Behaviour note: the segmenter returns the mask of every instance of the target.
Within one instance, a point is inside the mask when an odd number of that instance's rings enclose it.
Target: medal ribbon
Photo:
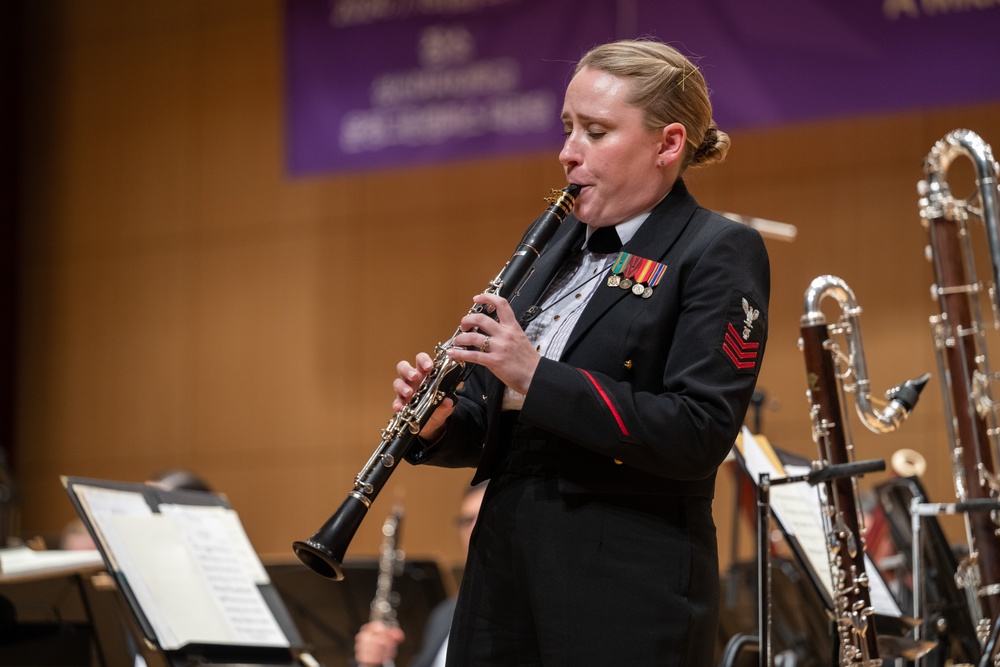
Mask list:
[[[625,264],[627,263],[632,256],[630,253],[620,252],[619,253],[613,265],[612,270],[612,274],[616,275],[621,273]]]
[[[631,279],[636,273],[644,261],[649,261],[637,256],[631,256],[624,270],[624,277]]]
[[[651,287],[655,287],[659,283],[667,267],[665,264],[657,264],[654,272],[652,276],[649,280],[647,284]]]
[[[651,260],[644,259],[640,269],[637,271],[635,281],[637,283],[646,283],[650,275],[656,267],[658,263]]]

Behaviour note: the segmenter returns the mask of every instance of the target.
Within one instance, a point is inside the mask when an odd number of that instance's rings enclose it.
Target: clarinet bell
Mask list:
[[[348,496],[340,507],[314,535],[307,540],[294,542],[292,547],[295,554],[302,563],[321,576],[338,582],[344,579],[342,563],[346,550],[367,513],[367,506],[352,494]]]

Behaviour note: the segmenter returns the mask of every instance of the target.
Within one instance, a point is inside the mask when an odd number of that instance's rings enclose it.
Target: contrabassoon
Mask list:
[[[990,370],[986,334],[989,326],[984,318],[980,301],[988,295],[994,330],[1000,327],[998,318],[1000,271],[1000,220],[998,212],[998,165],[988,144],[972,131],[960,129],[948,133],[934,145],[924,161],[925,180],[919,182],[921,219],[929,235],[929,250],[936,278],[931,290],[941,312],[930,319],[938,362],[956,493],[959,502],[993,500],[1000,498],[1000,486],[997,482],[997,460],[1000,455],[1000,422],[997,399],[991,387],[998,377]],[[996,512],[971,512],[965,515],[969,554],[955,575],[960,587],[967,590],[981,645],[1000,619],[1000,527]],[[953,196],[946,177],[953,162],[960,157],[968,158],[975,171],[975,190],[966,198]],[[992,284],[985,283],[976,276],[972,222],[984,224],[992,270]],[[990,664],[1000,664],[1000,656],[993,656]]]

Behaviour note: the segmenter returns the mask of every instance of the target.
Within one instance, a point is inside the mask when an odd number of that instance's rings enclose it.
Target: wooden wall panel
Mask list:
[[[60,473],[137,481],[170,467],[191,467],[228,495],[260,552],[288,556],[290,542],[310,535],[342,501],[389,418],[394,363],[447,338],[544,205],[542,197],[565,182],[554,153],[293,180],[284,173],[281,5],[274,0],[134,3],[121,0],[88,2],[50,2],[29,7],[25,139],[18,433],[25,533],[53,533],[73,514],[57,480]],[[803,362],[796,344],[804,290],[814,277],[827,272],[843,277],[858,296],[872,385],[876,392],[935,368],[927,324],[932,308],[916,195],[922,159],[934,141],[951,129],[967,125],[1000,146],[1000,104],[736,132],[728,163],[689,176],[691,189],[707,207],[793,223],[800,233],[794,243],[768,240],[773,272],[771,334],[759,387],[767,393],[762,430],[779,448],[814,457],[806,406]],[[461,549],[450,521],[471,471],[405,468],[395,474],[352,546],[351,555],[375,554],[382,520],[397,492],[405,495],[407,552],[457,558]],[[902,446],[920,450],[932,465],[926,481],[936,499],[952,495],[936,378],[909,423],[895,435],[875,436],[853,423],[860,458],[886,458]],[[724,563],[729,552],[732,498],[729,470],[720,475],[717,515]]]

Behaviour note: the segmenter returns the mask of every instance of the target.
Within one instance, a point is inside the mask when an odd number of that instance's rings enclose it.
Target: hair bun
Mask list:
[[[714,119],[707,130],[701,143],[695,151],[692,157],[691,166],[699,166],[711,164],[723,161],[727,155],[731,142],[728,134],[719,130]]]

